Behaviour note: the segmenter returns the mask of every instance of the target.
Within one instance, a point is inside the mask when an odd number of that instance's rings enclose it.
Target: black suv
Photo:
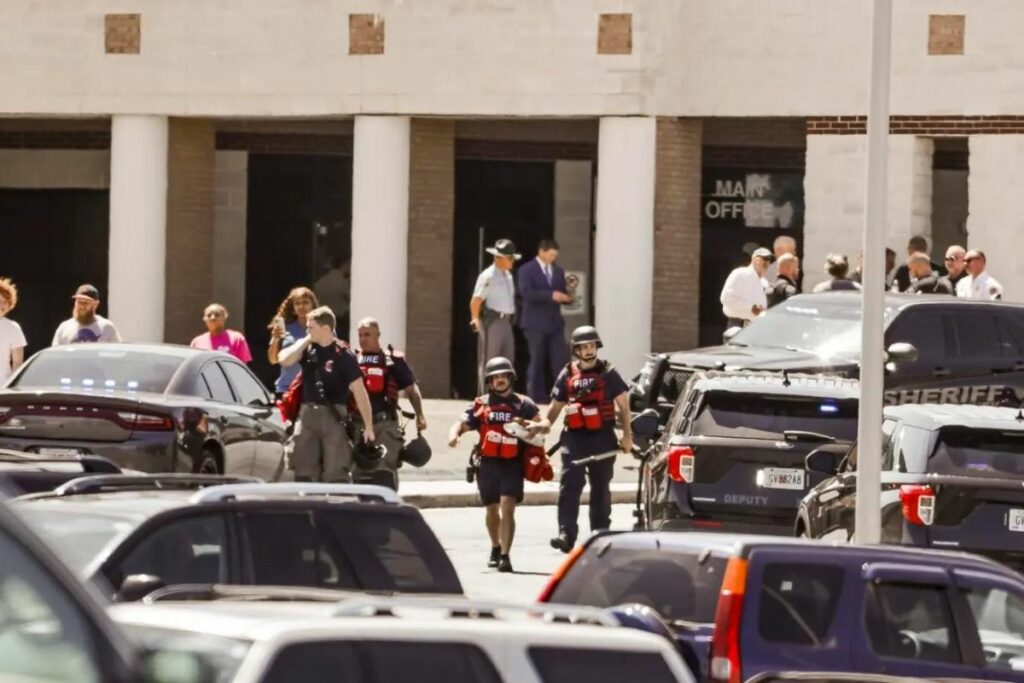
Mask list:
[[[835,377],[781,373],[697,373],[688,383],[658,440],[643,455],[638,487],[638,529],[707,529],[790,534],[798,504],[807,491],[825,476],[805,471],[805,456],[823,443],[849,445],[857,436],[858,382]],[[638,431],[645,431],[639,419],[634,422]]]
[[[997,404],[1006,399],[1016,406],[1024,396],[1024,306],[949,297],[888,294],[885,299],[885,343],[888,354],[885,399],[887,405],[907,403]],[[630,399],[633,412],[656,407],[665,420],[690,375],[697,369],[782,371],[831,374],[854,378],[859,376],[861,297],[852,292],[799,295],[769,309],[746,327],[728,330],[724,345],[668,354],[652,355],[631,388]]]
[[[1019,569],[1024,569],[1024,415],[1017,409],[982,406],[940,406],[910,405],[884,408],[882,459],[882,542],[963,550],[991,556]],[[823,474],[835,474],[810,491],[800,505],[795,533],[816,538],[847,540],[853,536],[857,453],[855,446],[845,455],[827,446],[807,457],[807,469]]]
[[[120,600],[137,599],[166,585],[211,584],[300,586],[365,591],[462,594],[462,588],[451,561],[416,507],[404,504],[393,490],[377,486],[345,484],[225,482],[225,478],[196,475],[89,476],[71,481],[52,492],[13,499],[12,506],[44,540],[61,549],[62,556],[82,577],[94,578]]]

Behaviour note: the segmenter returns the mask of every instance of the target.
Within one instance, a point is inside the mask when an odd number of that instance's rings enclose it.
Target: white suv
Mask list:
[[[614,619],[597,609],[544,605],[518,607],[438,598],[356,598],[336,604],[312,603],[275,603],[243,601],[137,603],[114,605],[109,610],[114,619],[146,645],[205,654],[223,683],[388,683],[404,681],[459,683],[552,683],[570,680],[604,683],[639,680],[655,683],[694,683],[692,675],[668,640],[649,633],[616,626]]]

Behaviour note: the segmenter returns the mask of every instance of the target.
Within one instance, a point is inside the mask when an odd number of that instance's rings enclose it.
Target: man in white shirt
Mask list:
[[[743,326],[767,308],[766,290],[769,284],[764,280],[764,275],[772,259],[772,254],[767,248],[758,248],[752,253],[750,265],[733,269],[723,287],[720,297],[723,312],[727,318],[729,326]]]
[[[958,282],[956,288],[956,296],[960,298],[991,300],[1002,300],[1003,288],[999,282],[985,271],[987,260],[985,254],[979,250],[970,250],[964,258],[968,275]]]

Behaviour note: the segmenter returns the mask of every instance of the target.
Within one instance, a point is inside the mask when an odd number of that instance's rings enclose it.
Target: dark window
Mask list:
[[[319,543],[313,526],[311,512],[275,512],[257,513],[245,512],[241,517],[248,544],[253,584],[292,586],[318,586],[344,588],[358,587],[344,559]]]
[[[222,372],[214,362],[205,367],[201,373],[201,376],[204,381],[209,392],[207,397],[219,402],[228,403],[233,403],[235,400],[228,383]]]
[[[183,361],[183,357],[169,354],[149,353],[107,348],[103,350],[89,349],[87,345],[73,345],[46,350],[33,359],[10,386],[101,390],[105,389],[163,393]]]
[[[1014,357],[1019,358],[1024,357],[1024,321],[1020,315],[1009,315],[1005,313],[999,313],[996,318],[1002,353],[1003,357]]]
[[[824,642],[834,620],[840,596],[844,572],[840,566],[813,564],[793,564],[773,563],[765,566],[761,587],[762,602],[759,615],[759,634],[764,641],[771,642],[818,646]]]
[[[1020,661],[1019,649],[1006,647],[1006,643],[1012,642],[1016,645],[1024,641],[1024,597],[1020,594],[993,587],[973,587],[963,591],[966,597],[977,624],[988,667],[1003,670],[1014,670],[1014,665]]]
[[[950,355],[947,351],[946,334],[941,311],[912,310],[900,316],[893,324],[886,336],[886,345],[899,342],[910,343],[918,350],[918,360],[914,362],[902,362],[897,367],[897,371],[905,371],[912,367],[927,367],[929,370],[946,362]]]
[[[620,683],[624,681],[643,681],[647,683],[669,683],[677,680],[662,655],[656,652],[637,652],[558,647],[534,647],[528,649],[529,656],[544,683],[562,683],[568,681],[585,681],[589,683]]]
[[[226,374],[234,388],[240,404],[247,405],[262,405],[267,403],[267,395],[263,388],[247,369],[238,364],[229,362],[218,363]]]
[[[896,433],[894,440],[894,449],[896,457],[896,463],[900,472],[923,473],[929,470],[928,459],[933,447],[935,433],[931,430],[904,424]]]
[[[884,420],[882,426],[882,469],[887,470],[892,469],[894,465],[893,450],[894,452],[894,440],[893,435],[897,425],[897,422],[893,420]]]
[[[116,588],[125,577],[136,574],[146,574],[158,576],[167,584],[202,583],[222,583],[228,581],[225,522],[222,516],[218,514],[189,517],[172,521],[152,530],[119,561],[107,575]]]
[[[959,355],[963,358],[973,358],[984,359],[997,358],[1002,355],[999,335],[996,324],[996,316],[992,313],[985,311],[968,311],[958,311],[952,318],[956,331],[959,347]]]
[[[391,511],[380,509],[371,511],[341,510],[319,513],[324,532],[333,538],[351,563],[363,588],[373,590],[396,590],[408,592],[462,593],[462,588],[452,565],[436,537],[419,514],[414,511]]]
[[[642,548],[617,547],[614,542],[598,542],[589,547],[557,586],[551,598],[551,602],[594,606],[603,608],[626,603],[641,603],[653,608],[669,621],[681,620],[702,623],[713,623],[726,562],[723,558],[704,555],[703,551],[690,553]]]
[[[951,663],[960,663],[961,659],[953,624],[953,617],[948,602],[946,589],[942,587],[882,583],[872,586],[866,594],[866,625],[872,648],[879,656],[914,660]]]
[[[295,644],[285,647],[274,660],[267,675],[263,680],[267,683],[291,683],[298,680],[304,683],[390,683],[398,681],[412,681],[433,680],[429,672],[435,672],[447,683],[501,683],[502,679],[485,653],[473,644],[396,641],[321,641]]]
[[[973,429],[962,427],[945,427],[940,430],[937,445],[928,463],[928,472],[939,474],[957,474],[1001,476],[1012,475],[1019,477],[1024,475],[1024,460],[1021,456],[1024,451],[1024,430],[1001,430]]]
[[[748,438],[782,438],[784,431],[793,430],[811,431],[828,435],[840,440],[852,441],[856,438],[858,405],[855,399],[841,400],[797,398],[759,394],[743,394],[720,391],[709,391],[704,394],[704,401],[695,421],[693,433],[706,436],[718,436]]]

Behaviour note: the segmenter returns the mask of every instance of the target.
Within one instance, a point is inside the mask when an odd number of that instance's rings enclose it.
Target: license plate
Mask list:
[[[805,471],[800,469],[776,468],[765,468],[759,472],[757,479],[759,485],[765,488],[798,490],[802,490],[805,485]]]
[[[73,458],[82,454],[81,449],[65,448],[57,448],[41,447],[36,450],[40,455],[44,455],[52,457],[62,457]]]
[[[1012,509],[1009,511],[1008,522],[1008,530],[1016,532],[1024,532],[1024,509]]]

